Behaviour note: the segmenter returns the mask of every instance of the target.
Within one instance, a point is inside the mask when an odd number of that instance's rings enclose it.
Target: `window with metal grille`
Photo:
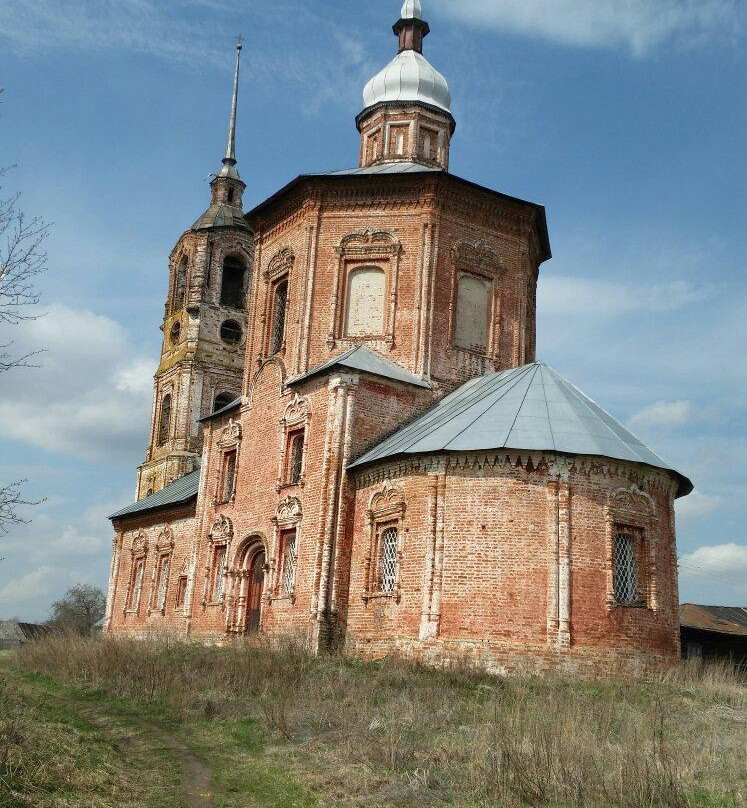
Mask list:
[[[170,571],[170,556],[164,556],[161,560],[159,568],[156,609],[161,611],[165,609],[167,591]]]
[[[133,579],[130,601],[130,608],[135,611],[137,611],[139,607],[143,584],[145,562],[144,559],[138,559],[136,563]]]
[[[158,444],[163,445],[168,441],[170,430],[172,399],[170,394],[167,394],[163,399],[161,404],[158,434]]]
[[[634,535],[630,532],[615,531],[613,554],[613,579],[615,600],[619,603],[635,603],[639,601],[636,562],[636,540]]]
[[[241,341],[243,334],[240,324],[232,320],[223,322],[220,328],[220,337],[224,343],[231,346],[236,345]]]
[[[222,495],[221,502],[227,503],[232,500],[235,490],[235,484],[237,460],[237,452],[235,449],[225,453],[223,459],[222,482]]]
[[[287,480],[289,484],[298,484],[301,480],[303,468],[304,440],[304,430],[289,433],[288,440],[288,467]]]
[[[226,553],[226,548],[223,546],[215,549],[214,554],[213,575],[213,602],[217,603],[222,600],[224,591],[224,580]]]
[[[283,567],[282,588],[284,596],[290,596],[293,594],[296,570],[297,534],[296,530],[283,532],[282,544],[283,542]]]
[[[380,541],[380,565],[381,591],[385,593],[390,593],[394,592],[397,581],[397,554],[398,532],[396,527],[389,527],[382,530]]]
[[[282,350],[285,338],[285,329],[288,294],[288,280],[284,279],[277,283],[274,290],[273,311],[270,351],[271,356],[276,354]]]

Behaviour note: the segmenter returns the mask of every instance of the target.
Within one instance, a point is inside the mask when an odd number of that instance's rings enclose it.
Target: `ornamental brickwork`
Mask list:
[[[687,492],[688,481],[667,467],[553,449],[432,451],[350,465],[455,391],[469,400],[470,381],[536,361],[537,286],[541,264],[550,257],[544,209],[447,174],[453,122],[445,80],[436,73],[431,95],[422,101],[403,85],[401,100],[380,100],[375,79],[366,90],[373,103],[357,118],[362,140],[359,170],[301,177],[244,216],[232,142],[214,186],[211,207],[180,240],[171,258],[161,363],[157,371],[150,445],[138,478],[138,504],[113,517],[115,531],[106,630],[133,635],[156,629],[224,643],[235,637],[301,637],[315,653],[335,646],[371,659],[394,653],[438,665],[467,659],[494,671],[562,669],[572,671],[646,665],[677,657],[678,647],[674,498]],[[402,51],[419,50],[428,25],[418,19],[401,19],[396,27]],[[199,487],[179,500],[167,484],[199,465]],[[459,408],[442,428],[459,424]]]

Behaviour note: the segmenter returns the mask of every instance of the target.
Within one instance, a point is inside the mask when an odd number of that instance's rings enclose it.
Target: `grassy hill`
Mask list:
[[[496,678],[465,671],[437,671],[413,667],[393,660],[374,664],[333,657],[313,659],[294,646],[277,651],[241,645],[222,649],[155,639],[151,641],[52,639],[33,644],[0,662],[0,805],[4,808],[147,808],[151,806],[247,808],[437,806],[475,808],[744,808],[746,796],[747,690],[727,669],[679,667],[650,680],[579,680],[568,678]]]

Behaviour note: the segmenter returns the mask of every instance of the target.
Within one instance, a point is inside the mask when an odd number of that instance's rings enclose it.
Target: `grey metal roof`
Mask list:
[[[242,396],[231,402],[227,405],[202,418],[199,419],[200,422],[206,422],[222,416],[235,409],[243,402]]]
[[[341,367],[368,373],[377,376],[423,388],[429,389],[430,385],[424,380],[365,346],[360,345],[350,349],[341,355],[302,375],[288,380],[287,385],[296,384],[323,373],[336,367]]]
[[[245,230],[251,230],[244,217],[243,211],[238,207],[220,203],[211,205],[193,225],[191,229],[195,231],[210,229],[220,227],[234,227],[241,228]]]
[[[692,483],[641,442],[610,415],[560,375],[542,362],[473,379],[448,396],[412,423],[384,441],[351,464],[353,468],[398,455],[447,451],[468,451],[494,449],[553,451],[566,454],[598,456],[644,464],[673,472],[679,479],[679,497],[692,492]]]
[[[401,161],[383,163],[362,168],[358,167],[327,172],[321,172],[313,176],[353,176],[387,174],[426,173],[442,172],[443,169],[415,162]]]
[[[196,470],[175,481],[154,494],[139,501],[113,514],[109,518],[114,519],[138,513],[142,513],[184,503],[197,496],[199,485],[200,471]]]

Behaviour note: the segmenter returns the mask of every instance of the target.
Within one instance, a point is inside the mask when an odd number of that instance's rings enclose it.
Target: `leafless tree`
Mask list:
[[[28,520],[23,518],[19,515],[19,509],[23,507],[38,504],[40,503],[27,501],[23,496],[22,491],[22,486],[27,481],[21,480],[8,485],[0,486],[0,533],[7,533],[11,525],[24,524],[28,523]]]
[[[21,192],[8,193],[4,187],[12,167],[0,168],[0,376],[14,369],[33,367],[38,351],[22,354],[14,353],[12,340],[5,336],[9,327],[40,316],[37,310],[40,296],[36,286],[37,278],[47,270],[47,255],[43,248],[49,232],[48,226],[41,217],[27,218],[20,206]],[[22,507],[36,503],[25,500],[22,494],[22,480],[0,485],[0,533],[5,533],[11,525],[26,522],[19,514]]]
[[[39,294],[35,284],[38,276],[45,272],[47,267],[47,256],[43,246],[49,232],[48,226],[41,217],[27,218],[20,207],[20,191],[4,197],[4,183],[11,168],[0,168],[0,326],[11,326],[36,318],[40,315],[35,309],[39,301]],[[12,342],[0,342],[0,373],[16,368],[29,366],[34,353],[14,357],[12,350]]]

